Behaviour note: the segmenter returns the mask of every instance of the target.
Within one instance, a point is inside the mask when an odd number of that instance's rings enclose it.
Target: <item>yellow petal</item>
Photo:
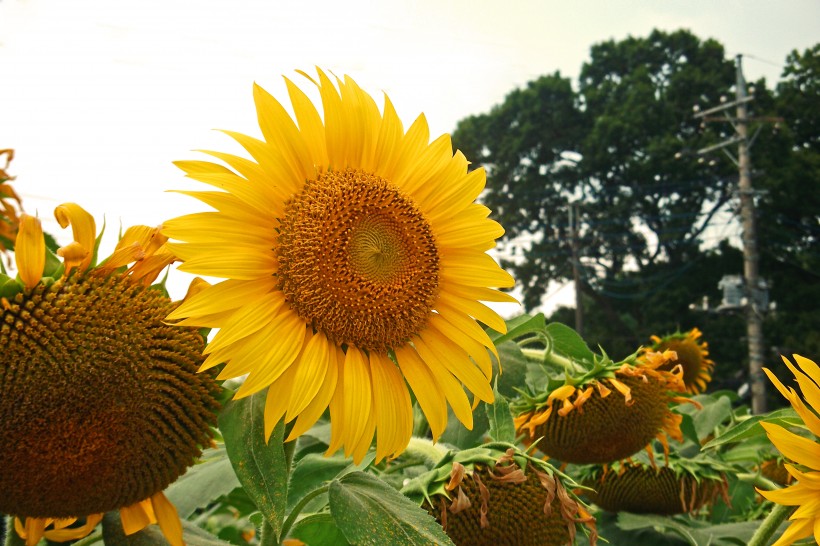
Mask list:
[[[488,379],[475,365],[461,348],[443,336],[436,329],[428,328],[418,336],[414,342],[419,353],[427,363],[437,361],[458,379],[472,392],[479,398],[489,403],[493,401],[493,392]]]
[[[21,537],[25,536],[26,546],[35,546],[43,536],[46,523],[46,519],[40,518],[26,517],[24,531],[22,534],[17,528],[18,533]],[[15,517],[15,524],[17,520]]]
[[[277,271],[277,263],[273,254],[269,252],[260,252],[258,247],[249,247],[238,244],[212,245],[201,246],[197,244],[169,244],[171,251],[185,261],[178,269],[200,275],[239,280],[254,280],[269,276]]]
[[[792,433],[780,426],[771,423],[761,422],[760,424],[765,430],[771,441],[785,457],[798,463],[816,470],[820,469],[820,444]]]
[[[62,228],[72,227],[74,241],[80,244],[87,252],[86,258],[79,265],[80,269],[84,270],[88,268],[93,258],[93,252],[95,248],[96,232],[96,225],[93,217],[81,207],[74,203],[65,203],[55,208],[55,217]]]
[[[328,373],[328,369],[331,365],[335,366],[335,361],[331,363],[331,358],[335,359],[335,355],[330,351],[329,342],[324,334],[320,332],[312,335],[308,332],[309,339],[304,345],[303,351],[295,364],[296,370],[286,418],[288,422],[295,418],[306,408],[318,393]]]
[[[431,429],[433,441],[437,441],[446,428],[448,417],[446,399],[432,373],[424,362],[412,347],[406,345],[394,351],[403,375],[409,384],[420,406],[426,417]]]
[[[273,278],[263,278],[250,281],[236,280],[226,280],[205,289],[188,298],[168,316],[166,320],[176,320],[187,317],[195,317],[209,315],[233,310],[256,301],[271,291],[275,286]]]
[[[472,299],[466,299],[445,291],[441,291],[438,300],[452,308],[461,310],[496,331],[502,334],[506,334],[507,328],[506,323],[496,312],[485,305]]]
[[[254,302],[246,305],[238,309],[214,337],[203,352],[209,354],[219,349],[227,346],[258,331],[270,323],[278,313],[284,302],[284,295],[280,292],[270,292],[260,297]]]
[[[284,108],[273,96],[259,86],[254,83],[253,90],[254,101],[256,106],[258,122],[266,141],[279,152],[290,170],[292,179],[304,180],[315,174],[313,160],[297,127]]]
[[[439,387],[452,408],[455,415],[467,429],[472,430],[473,424],[473,418],[471,406],[461,384],[437,359],[429,361],[415,348],[426,367],[433,375],[436,383]],[[435,358],[434,355],[427,355],[431,358]]]
[[[145,499],[129,506],[121,508],[119,511],[124,532],[126,536],[136,533],[156,521],[154,517],[153,510],[150,499]]]
[[[38,284],[42,277],[45,265],[46,249],[41,224],[37,218],[24,213],[20,216],[20,223],[15,245],[15,259],[19,275],[26,288],[32,288]]]
[[[289,436],[286,441],[290,441],[294,440],[306,432],[314,425],[329,406],[332,398],[335,392],[339,375],[340,359],[343,364],[344,354],[339,346],[329,343],[330,356],[330,360],[327,367],[327,374],[324,380],[321,384],[320,389],[308,405],[298,416]]]
[[[182,525],[175,506],[166,498],[164,494],[160,491],[151,497],[151,501],[156,519],[167,541],[173,546],[184,546]]]
[[[453,338],[457,344],[457,339],[465,335],[470,337],[489,349],[495,355],[496,359],[500,360],[495,345],[486,333],[472,318],[453,307],[440,300],[435,303],[437,314],[461,333],[457,338]],[[448,335],[456,335],[456,331],[448,332]]]
[[[345,358],[343,379],[344,387],[343,433],[345,438],[344,443],[346,456],[350,454],[364,434],[368,419],[371,412],[372,398],[372,385],[369,367],[367,363],[367,356],[355,347],[349,345]]]
[[[315,107],[306,94],[289,79],[284,78],[299,128],[315,165],[328,166],[328,159],[324,125]]]
[[[45,531],[44,536],[47,540],[57,542],[67,542],[81,539],[89,535],[100,522],[104,514],[100,513],[87,516],[83,525],[72,528],[60,528],[55,521],[55,530]],[[77,520],[74,518],[70,518],[66,520],[61,520],[65,523],[70,524]]]
[[[466,257],[458,256],[454,257],[442,256],[441,263],[441,275],[444,280],[467,286],[484,287],[507,288],[514,286],[515,281],[511,275],[499,267],[497,263],[488,255],[481,253],[475,253],[471,256]]]
[[[373,381],[373,396],[374,404],[373,411],[376,417],[377,442],[376,457],[376,463],[386,456],[395,457],[405,449],[412,435],[413,421],[412,407],[407,387],[398,368],[386,355],[371,351],[370,358],[370,368]]]

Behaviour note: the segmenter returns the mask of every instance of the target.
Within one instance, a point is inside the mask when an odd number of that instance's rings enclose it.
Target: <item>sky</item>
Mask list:
[[[202,209],[197,201],[166,190],[205,188],[184,178],[171,161],[204,158],[196,149],[239,152],[231,139],[213,129],[229,129],[259,137],[252,97],[253,81],[286,102],[282,74],[300,82],[295,70],[317,66],[352,77],[381,104],[381,92],[388,93],[406,127],[422,111],[430,124],[432,138],[454,129],[459,119],[488,111],[513,89],[539,76],[556,71],[575,80],[592,44],[607,40],[646,35],[654,28],[671,31],[686,27],[702,39],[715,38],[723,44],[729,57],[743,53],[747,81],[765,77],[771,85],[778,80],[785,57],[793,49],[803,50],[820,41],[820,2],[816,0],[647,0],[643,1],[587,0],[424,0],[410,1],[222,0],[0,0],[0,148],[14,148],[17,156],[9,169],[27,212],[39,214],[45,228],[64,243],[69,240],[52,218],[55,205],[74,200],[111,227],[160,223],[165,219]],[[571,291],[556,288],[545,308],[568,301]],[[110,229],[102,250],[114,248],[116,229]],[[176,297],[185,294],[182,280],[169,287]]]

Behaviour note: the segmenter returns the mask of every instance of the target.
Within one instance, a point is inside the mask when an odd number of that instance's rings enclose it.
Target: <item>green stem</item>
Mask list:
[[[755,487],[766,490],[775,490],[781,488],[779,485],[764,477],[759,474],[753,473],[740,473],[735,476],[740,480],[748,483],[752,483]]]
[[[405,451],[405,455],[410,458],[423,461],[424,465],[431,469],[440,461],[443,456],[447,454],[448,450],[438,445],[434,444],[431,440],[424,438],[412,437]]]
[[[5,523],[5,533],[4,546],[25,546],[25,541],[21,538],[17,534],[14,527],[14,516],[7,516]]]
[[[259,545],[262,546],[280,546],[280,542],[273,529],[271,525],[265,521],[261,529]]]
[[[765,518],[756,531],[747,546],[765,546],[769,544],[772,537],[781,524],[789,515],[793,511],[794,507],[776,504],[770,514]]]
[[[521,348],[522,353],[528,358],[537,362],[563,368],[568,374],[573,373],[585,373],[586,371],[572,360],[549,350],[533,349]]]
[[[102,530],[98,530],[83,538],[75,542],[74,542],[72,546],[87,546],[97,541],[102,539],[103,535]]]
[[[329,491],[329,485],[325,485],[306,494],[294,507],[283,524],[281,535],[283,538],[287,537],[288,533],[295,522],[298,516],[309,502],[320,495]]]

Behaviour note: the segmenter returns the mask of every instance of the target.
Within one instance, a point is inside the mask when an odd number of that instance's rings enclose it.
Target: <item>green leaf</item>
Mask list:
[[[515,339],[526,335],[543,331],[546,323],[544,315],[540,313],[534,316],[524,315],[507,321],[508,329],[507,333],[502,335],[497,332],[490,330],[488,334],[497,346],[507,341]]]
[[[350,471],[365,469],[375,459],[375,453],[371,450],[366,455],[359,465],[354,464],[351,459],[338,455],[327,457],[322,454],[311,453],[300,459],[291,472],[287,507],[288,512],[309,492],[321,486],[325,483]],[[309,505],[306,511],[311,512]]]
[[[295,538],[311,546],[347,546],[350,544],[336,525],[332,515],[327,513],[321,513],[308,515],[295,524],[289,538]]]
[[[702,449],[709,449],[730,443],[740,441],[757,436],[766,434],[764,430],[759,424],[762,421],[787,426],[801,425],[802,421],[793,409],[789,407],[780,409],[764,415],[757,415],[750,417],[704,445]]]
[[[192,467],[182,476],[166,489],[165,494],[177,508],[180,518],[186,518],[198,508],[203,507],[220,497],[229,493],[240,485],[227,454],[224,446],[218,448],[205,450],[201,462]]]
[[[280,536],[286,507],[289,470],[283,447],[284,425],[281,421],[275,427],[267,443],[264,436],[264,408],[266,397],[266,391],[261,391],[251,396],[229,402],[224,408],[219,417],[219,427],[224,439],[228,455],[240,483],[262,513],[276,535]]]
[[[412,501],[374,476],[360,472],[353,472],[333,481],[330,486],[329,494],[331,515],[348,542],[359,545],[424,546],[435,544],[442,546],[453,546],[453,544],[433,517]]]
[[[485,409],[489,424],[489,435],[492,440],[500,442],[515,443],[516,433],[513,418],[507,399],[494,388],[495,400],[494,404],[485,404]]]
[[[682,414],[686,414],[691,415],[698,440],[701,440],[714,433],[717,426],[728,420],[732,412],[731,402],[728,396],[702,395],[691,398],[703,406],[701,410],[691,404],[682,404],[677,407],[676,411]]]
[[[552,348],[563,355],[577,361],[582,361],[593,362],[595,355],[581,336],[573,329],[562,323],[554,322],[544,326],[544,331],[552,344]]]
[[[451,445],[460,449],[468,449],[476,446],[482,443],[489,428],[489,424],[486,411],[481,407],[486,404],[482,401],[473,413],[473,429],[467,429],[459,420],[455,415],[452,408],[448,407],[448,418],[447,425],[438,442]]]

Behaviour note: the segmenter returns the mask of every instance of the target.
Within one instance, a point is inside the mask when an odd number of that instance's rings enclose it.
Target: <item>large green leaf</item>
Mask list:
[[[353,544],[379,546],[426,546],[432,544],[443,546],[453,546],[453,544],[433,517],[409,499],[374,476],[360,472],[352,472],[332,482],[329,489],[330,510],[336,524],[348,541]]]
[[[592,362],[595,356],[581,336],[573,329],[562,323],[554,322],[545,326],[544,330],[554,350],[567,357],[577,361],[581,361]]]
[[[693,420],[695,432],[699,441],[714,433],[717,426],[728,420],[732,412],[731,402],[729,396],[700,395],[693,397],[693,400],[701,404],[702,408],[698,408],[691,404],[680,404],[677,409],[679,413],[691,415]]]
[[[224,438],[227,452],[237,477],[247,493],[253,500],[277,536],[280,536],[287,500],[288,475],[289,470],[283,447],[284,425],[281,421],[276,425],[267,443],[264,436],[264,406],[266,398],[266,390],[251,396],[229,402],[222,411],[219,417],[219,426]]]
[[[304,456],[294,465],[290,477],[287,508],[288,512],[307,494],[335,478],[352,471],[365,469],[375,459],[375,452],[370,450],[358,465],[354,464],[351,459],[338,454],[329,457],[316,453],[312,453]],[[310,512],[312,504],[302,510]]]
[[[328,513],[322,513],[318,514],[312,514],[305,517],[297,522],[289,534],[289,538],[295,538],[300,540],[310,546],[347,546],[350,544],[336,525],[332,515]]]
[[[764,435],[766,431],[758,424],[762,421],[787,426],[801,425],[802,421],[794,410],[790,407],[779,409],[767,414],[753,416],[733,427],[704,445],[703,449],[713,448],[730,443],[737,442],[760,435]]]
[[[177,508],[180,518],[186,518],[198,508],[203,507],[220,497],[229,493],[240,485],[224,446],[205,450],[200,463],[195,465],[166,489],[165,494]]]

